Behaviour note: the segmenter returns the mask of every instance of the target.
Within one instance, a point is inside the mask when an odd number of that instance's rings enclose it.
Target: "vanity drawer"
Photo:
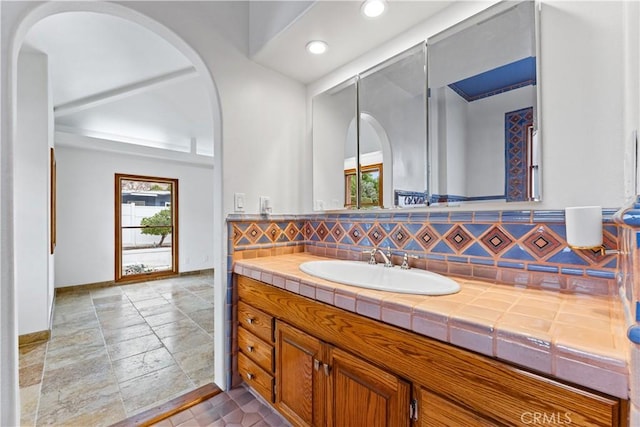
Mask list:
[[[238,353],[238,371],[243,380],[268,401],[273,402],[274,377],[268,373],[242,353]]]
[[[270,343],[273,342],[273,324],[274,322],[273,317],[239,300],[238,305],[238,323],[256,336]]]
[[[243,327],[239,327],[238,330],[238,342],[239,350],[268,372],[273,372],[273,363],[274,347],[254,335]]]

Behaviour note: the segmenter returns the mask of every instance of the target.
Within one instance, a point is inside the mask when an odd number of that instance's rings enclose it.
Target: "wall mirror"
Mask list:
[[[313,158],[314,210],[322,210],[350,208],[372,208],[402,206],[426,206],[427,194],[426,88],[426,59],[425,44],[421,43],[365,72],[313,98]]]
[[[441,204],[492,200],[510,202],[539,200],[538,139],[538,122],[536,48],[536,18],[534,2],[526,1],[515,5],[510,2],[501,3],[427,40],[429,101],[428,106],[428,128],[431,165],[430,176],[430,204]]]
[[[356,161],[357,143],[357,132],[355,121],[357,110],[357,77],[347,81],[314,97],[312,104],[313,127],[312,131],[313,141],[313,186],[314,210],[322,210],[353,208],[357,207],[357,165]]]

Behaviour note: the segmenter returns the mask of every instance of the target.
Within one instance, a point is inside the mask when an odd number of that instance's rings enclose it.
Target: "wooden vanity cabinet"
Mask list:
[[[274,396],[274,347],[273,343],[274,335],[274,317],[241,300],[237,307],[238,323],[237,335],[238,339],[238,373],[246,383],[250,385],[269,402],[273,402]]]
[[[410,385],[396,376],[371,364],[360,358],[332,346],[282,321],[276,321],[276,361],[277,382],[275,405],[278,410],[296,425],[303,426],[338,426],[361,427],[410,426]]]
[[[628,401],[587,390],[466,350],[277,288],[243,276],[237,276],[237,285],[239,300],[238,312],[247,313],[247,306],[264,314],[266,323],[273,322],[275,327],[275,407],[295,426],[339,427],[404,426],[524,426],[542,422],[578,426],[628,426]],[[257,364],[256,357],[240,348],[238,362],[241,372],[247,359]],[[247,381],[247,375],[240,372],[245,380],[264,396],[263,383]],[[245,328],[247,322],[243,323],[239,315],[239,328]]]

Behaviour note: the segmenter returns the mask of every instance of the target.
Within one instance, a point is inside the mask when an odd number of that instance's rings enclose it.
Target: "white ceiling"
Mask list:
[[[37,23],[27,34],[25,45],[48,55],[56,128],[65,132],[160,148],[189,152],[192,138],[196,138],[198,154],[213,155],[213,126],[210,103],[198,74],[184,55],[163,39],[137,24],[109,15],[86,12],[71,12],[50,16]]]
[[[400,1],[388,0],[387,9],[383,15],[375,19],[365,18],[360,12],[362,1],[317,1],[300,16],[264,45],[253,57],[255,61],[305,83],[310,83],[425,20],[450,5],[453,1],[436,1],[432,0],[412,1]],[[323,55],[311,55],[305,51],[306,42],[317,39],[323,40],[329,44],[329,50]]]
[[[49,60],[53,100],[57,129],[70,133],[189,152],[192,139],[196,140],[199,154],[213,155],[213,127],[209,102],[199,76],[188,60],[176,49],[157,35],[134,23],[112,16],[87,12],[71,12],[50,16],[37,23],[26,36],[25,47],[47,53]],[[286,1],[266,1],[247,9],[245,1],[238,3],[254,27],[254,34],[247,34],[247,41],[258,38],[252,42],[253,60],[304,83],[312,82],[426,19],[449,5],[450,1],[389,1],[387,11],[378,19],[367,19],[360,14],[361,1],[306,1],[294,7]],[[312,56],[305,51],[305,44],[312,39],[323,39],[329,44],[329,51],[323,56]],[[197,5],[217,11],[215,1]],[[271,22],[259,22],[260,15]]]

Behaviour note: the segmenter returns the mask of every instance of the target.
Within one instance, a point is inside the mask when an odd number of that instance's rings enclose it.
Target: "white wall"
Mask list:
[[[312,168],[301,161],[305,152],[305,88],[302,84],[253,62],[247,57],[248,45],[248,2],[190,2],[186,8],[183,2],[132,2],[122,1],[123,5],[143,13],[174,31],[200,55],[211,72],[219,92],[223,120],[222,129],[224,215],[233,212],[233,199],[235,191],[245,193],[245,213],[259,214],[259,196],[270,196],[274,214],[302,212],[301,194],[310,192],[311,187],[304,187],[299,177]]]
[[[624,117],[625,13],[625,2],[591,1],[543,1],[541,15],[541,46],[538,83],[540,87],[539,120],[541,132],[542,156],[542,203],[488,203],[468,205],[469,209],[559,209],[575,205],[600,205],[611,208],[622,206],[628,195],[625,191],[624,176],[624,155],[630,143],[628,127],[623,133]],[[313,96],[454,24],[485,8],[491,2],[465,2],[455,4],[406,33],[350,63],[310,85],[307,92],[309,104]],[[306,208],[310,210],[312,206],[307,200]]]
[[[17,238],[15,242],[15,275],[18,303],[18,331],[19,335],[48,330],[52,305],[53,292],[52,285],[49,281],[49,148],[51,144],[51,117],[53,113],[49,93],[48,62],[46,54],[35,52],[20,52],[18,66],[21,77],[18,86],[18,117],[14,190],[15,198],[15,231]]]
[[[170,161],[80,149],[58,145],[56,150],[58,178],[58,244],[56,250],[56,287],[85,284],[113,280],[115,259],[114,224],[115,197],[114,192],[114,173],[120,173],[178,179],[179,211],[179,271],[183,272],[213,268],[214,232],[211,220],[213,216],[213,168],[194,166]]]

